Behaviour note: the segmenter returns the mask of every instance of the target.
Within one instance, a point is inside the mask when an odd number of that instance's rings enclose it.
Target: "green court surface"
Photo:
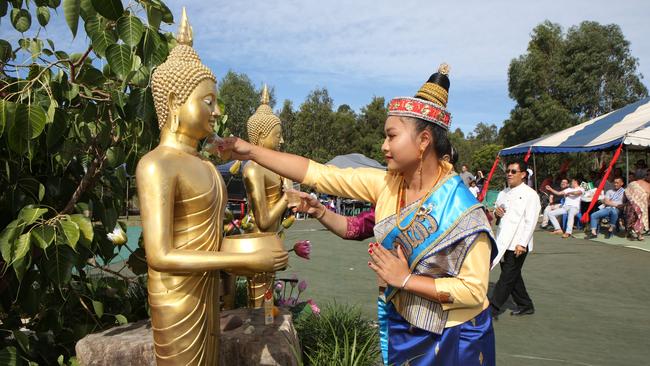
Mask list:
[[[528,291],[535,304],[536,313],[530,316],[514,317],[509,315],[510,309],[494,323],[497,349],[497,365],[504,366],[581,365],[585,366],[650,365],[650,251],[648,242],[631,242],[621,238],[604,239],[600,237],[597,241],[583,240],[583,233],[576,233],[577,238],[562,239],[547,232],[537,231],[535,235],[535,251],[526,259],[523,274]],[[333,301],[359,305],[366,316],[376,318],[377,279],[368,267],[367,240],[362,242],[343,240],[328,232],[315,219],[296,222],[286,233],[285,246],[289,249],[296,240],[309,239],[313,245],[310,261],[300,258],[291,253],[289,270],[277,274],[281,278],[295,275],[308,282],[308,289],[299,297],[304,300],[312,298],[320,305]],[[129,230],[129,246],[137,247],[138,228]],[[491,273],[491,288],[497,280],[500,272],[498,266]]]
[[[648,245],[641,242],[622,242],[618,245],[613,238],[610,245],[576,238],[564,239],[541,231],[535,233],[535,251],[526,259],[523,274],[529,293],[535,303],[536,313],[530,316],[512,317],[507,310],[494,324],[496,335],[498,365],[584,365],[650,365],[650,252],[626,247],[621,244]],[[320,304],[329,301],[359,304],[369,317],[375,317],[376,283],[374,275],[367,266],[367,242],[345,241],[326,231],[314,220],[297,222],[287,233],[286,246],[300,239],[310,239],[313,245],[311,260],[306,261],[291,254],[289,271],[279,276],[295,274],[309,282],[309,289],[300,297],[312,298]],[[491,272],[491,285],[498,280],[499,272],[498,266]]]

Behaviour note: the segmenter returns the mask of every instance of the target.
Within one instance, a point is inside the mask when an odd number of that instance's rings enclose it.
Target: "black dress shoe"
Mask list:
[[[530,315],[534,314],[535,312],[534,308],[530,307],[532,308],[522,308],[515,310],[514,309],[511,313],[511,315],[515,316]]]
[[[585,239],[593,239],[597,238],[597,235],[590,232],[589,233],[585,235]]]

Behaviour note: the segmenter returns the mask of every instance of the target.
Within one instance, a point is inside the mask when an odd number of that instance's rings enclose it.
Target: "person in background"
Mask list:
[[[469,188],[470,192],[475,196],[473,197],[478,197],[479,192],[480,194],[480,190],[478,187],[476,183],[477,182],[473,180],[469,182],[471,183],[470,184]]]
[[[628,240],[644,240],[643,233],[648,230],[648,201],[650,193],[650,175],[647,171],[645,179],[640,179],[630,183],[627,187],[624,194],[627,201],[624,211],[625,213],[625,220],[628,232]]]
[[[468,188],[471,181],[476,180],[476,178],[472,173],[468,171],[468,167],[466,165],[462,165],[461,169],[461,173],[459,174],[464,183]]]
[[[511,162],[508,166],[506,172],[508,187],[499,193],[496,202],[495,216],[501,218],[497,233],[498,259],[502,256],[500,277],[495,286],[490,302],[493,318],[501,312],[506,301],[512,295],[514,301],[517,305],[517,309],[511,312],[511,315],[529,315],[534,313],[533,303],[528,294],[522,276],[521,271],[527,254],[533,250],[533,235],[541,208],[539,197],[535,190],[526,184],[527,170],[526,164],[523,160]]]
[[[564,202],[560,208],[553,210],[548,213],[548,216],[554,228],[553,234],[562,234],[562,238],[569,238],[572,234],[574,220],[576,216],[580,211],[580,198],[584,193],[584,189],[580,185],[579,181],[576,177],[571,180],[571,186],[561,191],[555,191],[551,186],[546,186],[546,189],[551,192],[556,196],[560,196],[564,197]],[[568,216],[567,224],[564,232],[563,232],[557,219],[557,216],[561,216],[565,214],[569,215]]]
[[[483,173],[480,169],[479,171],[478,169],[476,179],[476,184],[480,192],[483,188],[483,186],[485,182],[485,178]]]
[[[614,185],[615,189],[606,191],[603,203],[599,206],[599,210],[591,215],[590,220],[591,232],[585,236],[588,239],[595,239],[597,236],[597,227],[601,219],[608,218],[610,223],[608,232],[605,238],[610,238],[617,224],[619,213],[619,209],[622,208],[625,189],[623,187],[624,183],[622,178],[616,178],[614,181]]]

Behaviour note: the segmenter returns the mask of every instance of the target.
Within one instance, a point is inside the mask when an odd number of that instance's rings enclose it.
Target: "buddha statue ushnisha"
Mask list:
[[[286,193],[283,193],[283,178],[277,174],[250,160],[243,169],[243,179],[246,188],[249,210],[254,218],[252,232],[256,233],[267,232],[278,232],[282,221],[283,215],[287,208]],[[270,99],[267,86],[264,85],[261,98],[261,103],[257,110],[247,121],[247,132],[250,143],[278,151],[283,142],[281,120],[273,112],[269,104]],[[262,306],[264,293],[273,282],[273,274],[261,273],[248,278],[249,288],[249,306],[257,308]]]
[[[222,220],[227,199],[224,181],[212,163],[200,157],[197,150],[198,142],[213,132],[215,119],[220,113],[217,103],[216,77],[202,62],[192,47],[192,32],[184,9],[176,45],[165,62],[154,70],[151,82],[161,135],[159,145],[140,160],[136,171],[145,249],[147,254],[148,272],[148,293],[157,365],[216,365],[219,361],[220,313],[219,294],[219,270],[233,270],[259,272],[274,272],[286,266],[288,254],[281,250],[264,248],[243,254],[219,252],[222,239]]]

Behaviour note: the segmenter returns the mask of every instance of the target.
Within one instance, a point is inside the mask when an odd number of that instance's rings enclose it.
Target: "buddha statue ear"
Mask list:
[[[178,108],[176,102],[176,97],[174,93],[170,93],[168,99],[169,120],[168,123],[170,124],[169,127],[170,132],[176,133],[179,127],[179,123]]]

